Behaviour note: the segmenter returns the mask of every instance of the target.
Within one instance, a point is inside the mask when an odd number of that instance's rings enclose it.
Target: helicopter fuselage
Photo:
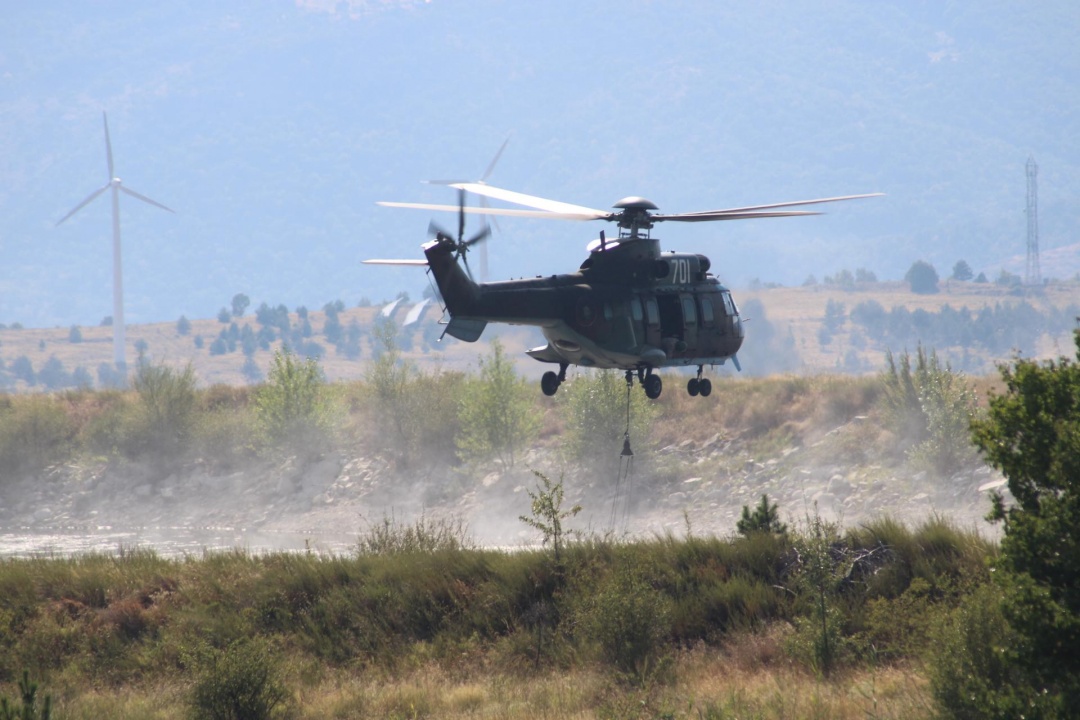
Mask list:
[[[446,333],[468,342],[477,340],[488,322],[538,326],[548,344],[528,351],[529,356],[543,362],[601,368],[646,371],[661,367],[719,365],[734,357],[741,346],[745,332],[730,291],[708,272],[709,260],[698,254],[660,253],[656,238],[637,238],[599,243],[576,273],[475,284],[456,263],[454,242],[437,239],[424,246],[425,254],[451,318]]]

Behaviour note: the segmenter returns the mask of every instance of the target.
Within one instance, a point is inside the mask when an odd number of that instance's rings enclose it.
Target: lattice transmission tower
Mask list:
[[[1038,236],[1037,187],[1038,166],[1030,155],[1026,164],[1027,190],[1027,202],[1026,206],[1027,224],[1027,254],[1025,284],[1031,286],[1041,284],[1041,275],[1039,259]]]

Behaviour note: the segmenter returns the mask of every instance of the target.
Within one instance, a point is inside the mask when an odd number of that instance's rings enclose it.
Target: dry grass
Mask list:
[[[918,667],[903,665],[847,672],[824,680],[789,663],[781,651],[782,635],[744,634],[721,648],[700,648],[682,652],[674,663],[674,681],[639,689],[597,669],[545,670],[529,675],[509,674],[497,668],[455,672],[433,662],[392,678],[359,669],[327,671],[291,696],[296,720],[365,720],[369,718],[441,718],[445,719],[486,718],[512,720],[622,718],[757,718],[764,720],[903,718],[907,720],[934,716],[927,681]],[[179,684],[154,685],[114,691],[86,689],[75,695],[53,691],[58,713],[65,718],[158,718],[165,720],[187,718],[186,688]]]

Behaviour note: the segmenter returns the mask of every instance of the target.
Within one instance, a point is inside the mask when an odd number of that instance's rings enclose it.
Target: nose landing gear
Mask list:
[[[541,388],[543,393],[547,396],[553,396],[557,391],[561,383],[565,381],[565,375],[568,364],[564,363],[560,363],[560,370],[558,374],[553,371],[549,371],[544,374],[541,379]]]

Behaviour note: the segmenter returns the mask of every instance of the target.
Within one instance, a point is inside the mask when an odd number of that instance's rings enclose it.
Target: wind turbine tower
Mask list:
[[[109,179],[105,185],[96,190],[58,221],[56,225],[60,225],[107,190],[111,190],[113,243],[113,336],[114,362],[120,370],[126,368],[125,351],[125,324],[124,320],[120,222],[119,215],[119,193],[123,192],[142,201],[173,213],[174,211],[162,204],[124,186],[120,178],[115,176],[112,152],[107,120],[107,116],[103,111],[103,117]]]
[[[1031,286],[1041,284],[1041,275],[1039,259],[1038,235],[1037,196],[1037,182],[1038,166],[1030,155],[1026,163],[1027,191],[1026,213],[1027,217],[1027,254],[1025,284]]]

